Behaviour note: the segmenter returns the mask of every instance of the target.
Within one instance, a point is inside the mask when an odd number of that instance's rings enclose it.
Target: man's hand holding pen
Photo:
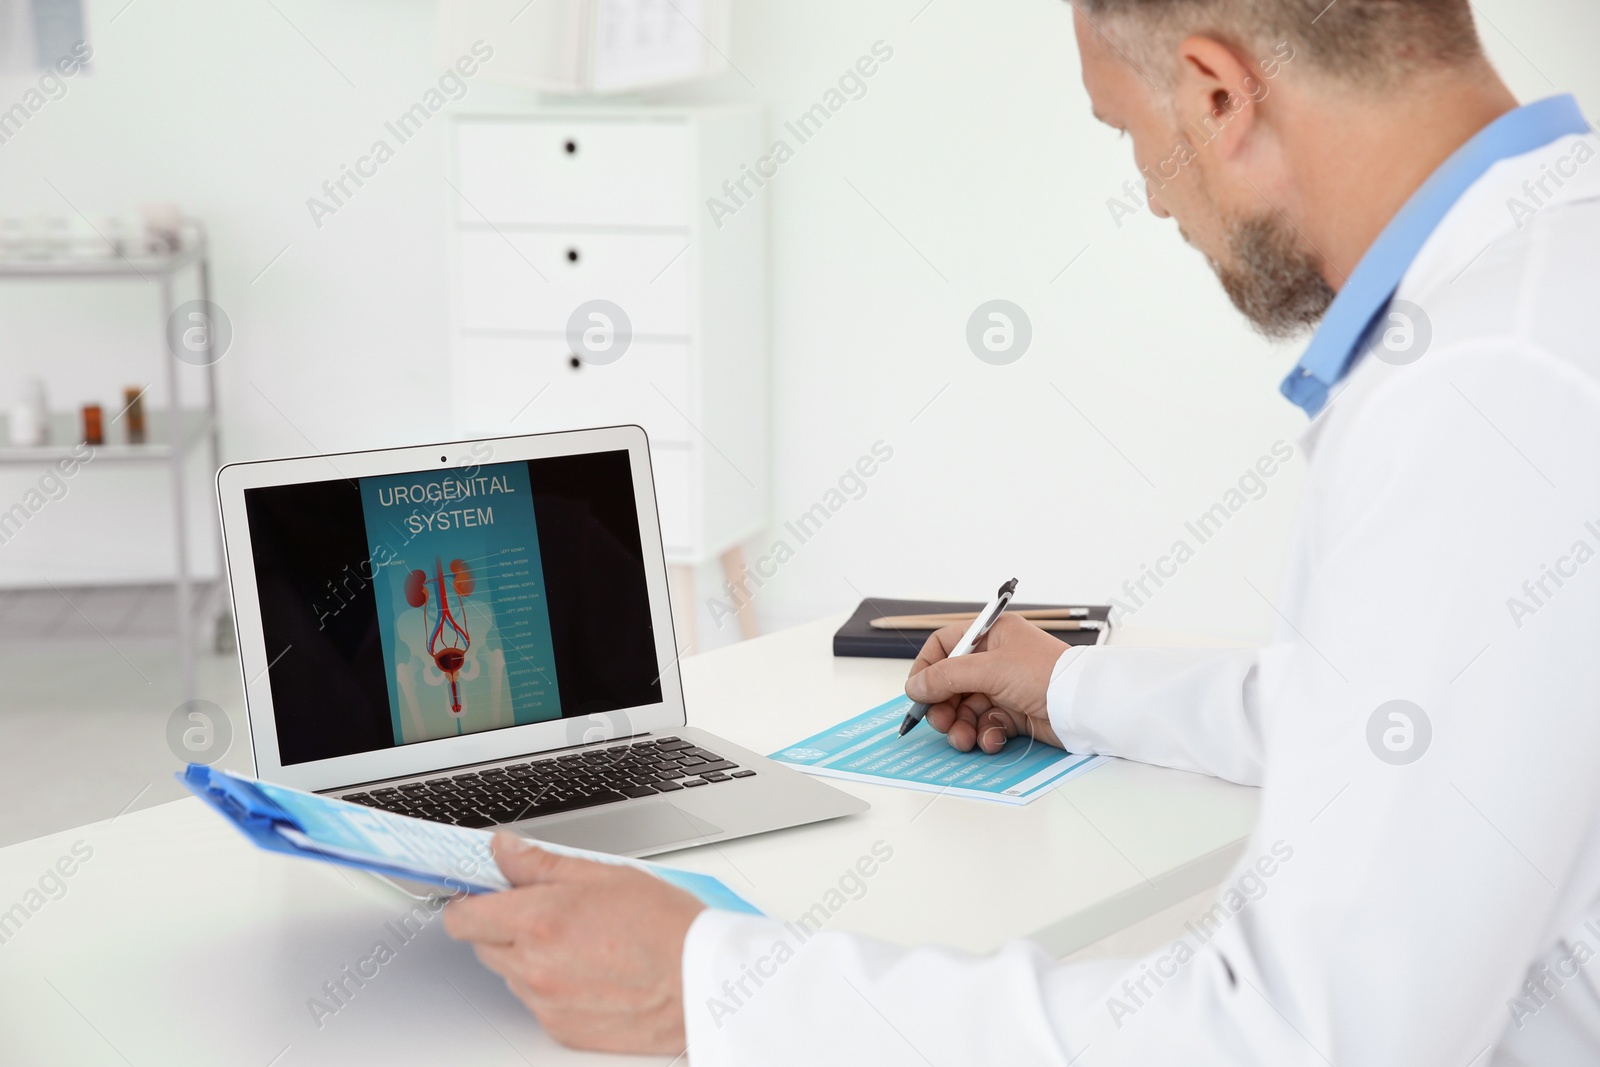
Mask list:
[[[1059,747],[1060,743],[1048,719],[1047,694],[1054,668],[1065,648],[1060,640],[1020,617],[1002,614],[986,635],[981,651],[953,658],[949,654],[962,640],[968,627],[956,624],[931,634],[913,665],[905,690],[913,700],[930,704],[925,720],[935,729],[947,735],[951,744],[960,751],[970,751],[976,746],[989,753],[997,752],[1012,736],[1027,735]]]

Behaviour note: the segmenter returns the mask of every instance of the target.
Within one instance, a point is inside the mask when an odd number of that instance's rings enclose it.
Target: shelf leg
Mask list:
[[[163,275],[160,289],[162,354],[166,369],[169,410],[169,434],[171,449],[173,516],[176,559],[176,594],[177,632],[182,698],[185,702],[196,697],[194,621],[192,607],[192,590],[189,569],[185,473],[183,442],[183,427],[176,358],[166,350],[167,322],[175,307],[171,274]]]
[[[207,470],[209,491],[212,495],[211,514],[216,515],[219,511],[216,496],[216,474],[220,466],[220,423],[218,394],[216,380],[215,333],[207,330],[207,363],[204,369],[208,426],[209,464]],[[214,602],[216,606],[208,617],[208,622],[217,623],[231,610],[231,597],[227,596],[226,581],[225,548],[219,518],[213,525],[215,555],[217,574]],[[200,299],[210,306],[211,296],[209,253],[206,249],[196,261]]]

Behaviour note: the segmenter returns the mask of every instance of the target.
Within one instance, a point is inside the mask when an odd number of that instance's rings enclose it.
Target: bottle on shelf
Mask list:
[[[123,416],[128,444],[137,445],[146,443],[147,433],[145,414],[142,400],[145,390],[138,387],[125,387],[124,392],[124,403]]]
[[[21,447],[44,445],[48,443],[48,413],[43,382],[38,377],[29,377],[21,382],[17,397],[9,412],[8,424],[10,444]]]
[[[101,405],[92,403],[83,405],[82,411],[83,431],[84,443],[93,446],[104,445],[103,414]]]

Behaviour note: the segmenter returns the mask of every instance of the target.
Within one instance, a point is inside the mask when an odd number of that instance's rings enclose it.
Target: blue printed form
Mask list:
[[[965,753],[952,748],[945,736],[923,723],[902,738],[897,733],[913,702],[904,695],[771,755],[773,759],[814,775],[1017,804],[1027,804],[1063,782],[1104,762],[1106,757],[1074,754],[1024,736],[1013,737],[999,752],[990,755],[977,750]]]
[[[373,567],[380,635],[387,665],[391,716],[395,745],[556,719],[560,713],[551,630],[528,465],[508,462],[463,470],[362,478],[359,483]]]

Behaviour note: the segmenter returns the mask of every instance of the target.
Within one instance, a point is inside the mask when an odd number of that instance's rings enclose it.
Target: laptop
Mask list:
[[[858,813],[869,804],[687,723],[647,436],[638,426],[627,426],[229,465],[218,473],[219,500],[256,777],[423,819],[481,828],[504,826],[534,838],[629,856],[644,856]]]

